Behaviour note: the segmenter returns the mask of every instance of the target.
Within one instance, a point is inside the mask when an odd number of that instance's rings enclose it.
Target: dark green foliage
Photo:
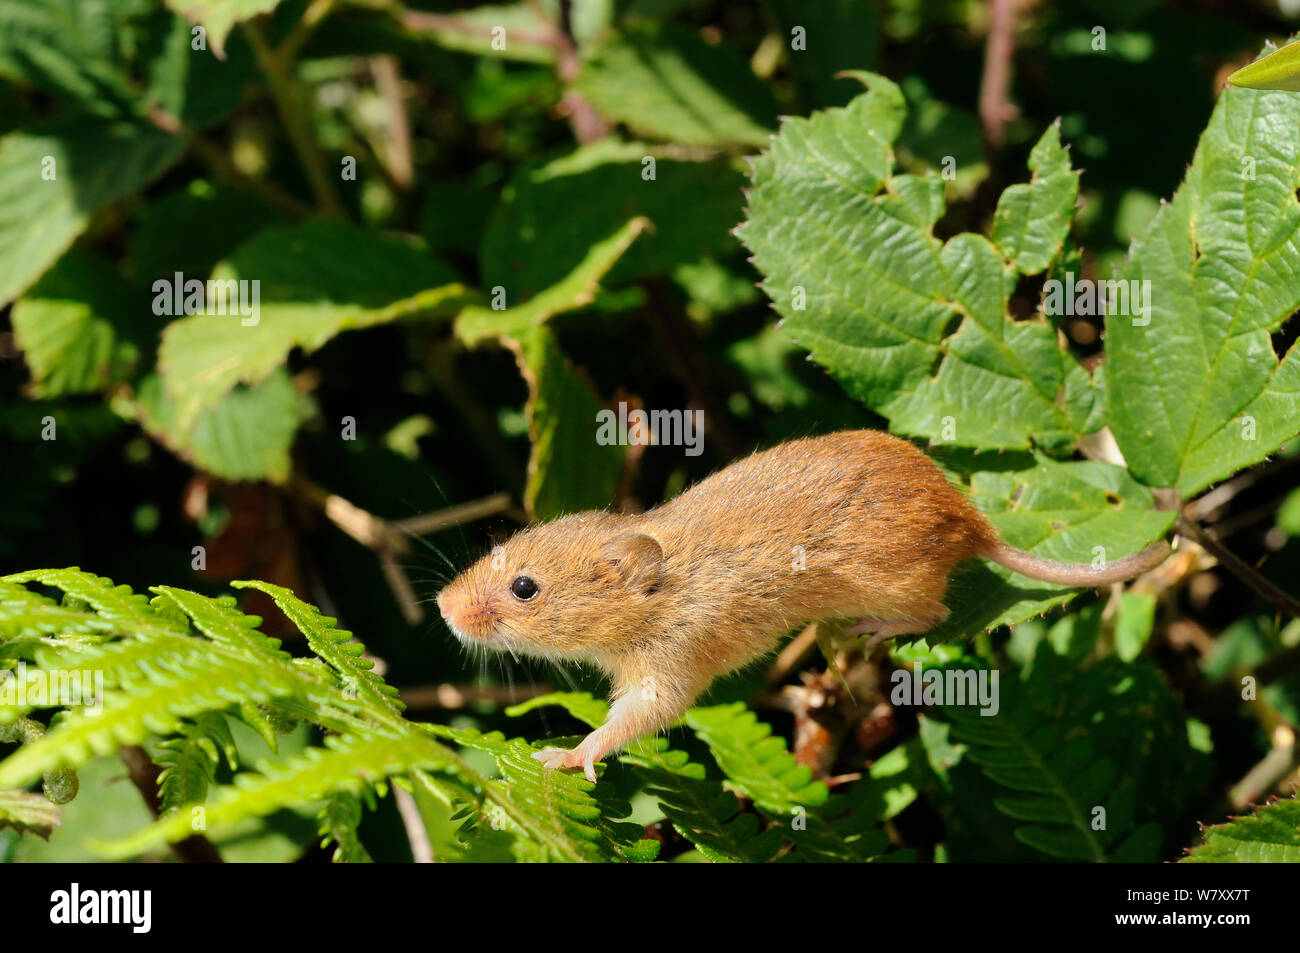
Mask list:
[[[1300,494],[1294,483],[1300,452],[1300,108],[1298,44],[1235,74],[1289,26],[1276,5],[1102,0],[1014,5],[1007,104],[980,101],[995,24],[985,0],[573,0],[493,4],[259,0],[0,0],[0,859],[166,858],[205,838],[227,859],[308,859],[486,861],[874,862],[904,860],[1169,860],[1200,839],[1189,860],[1291,860],[1297,846],[1293,753],[1300,698]],[[543,769],[531,755],[550,741],[570,745],[605,718],[604,684],[585,670],[561,693],[538,667],[466,653],[438,622],[432,599],[447,579],[520,525],[583,509],[652,507],[757,446],[854,426],[889,429],[922,445],[1011,544],[1052,560],[1099,563],[1178,536],[1178,554],[1138,583],[1096,592],[1034,581],[979,559],[958,567],[943,598],[952,613],[922,640],[873,649],[826,633],[719,683],[668,731],[606,757],[597,780]],[[621,409],[702,411],[701,451],[597,440],[598,414]],[[939,696],[918,708],[890,693],[897,674],[996,670],[998,714]],[[1059,283],[1114,279],[1150,289],[1126,311],[1063,307]],[[102,680],[102,702],[15,691],[84,672]],[[123,748],[136,783],[158,770],[158,792],[117,785]]]

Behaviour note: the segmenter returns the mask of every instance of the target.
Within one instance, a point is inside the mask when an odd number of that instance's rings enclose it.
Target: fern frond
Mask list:
[[[773,736],[771,728],[740,702],[726,705],[691,708],[683,719],[708,746],[719,766],[736,789],[750,798],[759,807],[773,814],[789,816],[798,808],[820,805],[826,801],[828,790],[823,782],[812,780],[811,769],[798,763],[788,750],[783,739]]]
[[[322,846],[326,847],[332,842],[336,845],[331,859],[337,863],[372,863],[372,859],[357,837],[357,830],[362,817],[361,801],[352,793],[345,791],[336,791],[327,797],[318,815],[320,823],[319,832],[323,839]]]
[[[307,748],[302,755],[281,764],[259,763],[257,773],[243,772],[236,775],[234,785],[217,789],[205,811],[208,829],[219,834],[250,818],[264,816],[282,808],[305,806],[324,796],[342,791],[358,796],[367,785],[381,784],[390,776],[407,774],[416,769],[435,770],[453,768],[454,754],[439,743],[415,733],[398,736],[328,736],[322,748]],[[95,845],[99,852],[109,858],[126,858],[193,834],[189,812],[178,812],[162,817],[139,832],[120,839]]]
[[[256,627],[263,622],[259,617],[248,615],[238,610],[236,600],[232,597],[207,598],[179,588],[167,586],[155,586],[151,590],[172,601],[193,623],[197,629],[216,643],[241,654],[246,652],[280,661],[292,661],[292,656],[280,648],[281,641],[256,631]]]
[[[655,798],[674,828],[712,862],[765,862],[776,858],[855,862],[875,859],[889,850],[888,837],[876,826],[885,813],[884,783],[872,777],[854,786],[855,796],[840,794],[828,799],[825,784],[811,781],[811,771],[796,762],[783,741],[743,705],[690,709],[685,719],[707,743],[731,783],[763,809],[760,813],[745,810],[736,796],[708,777],[706,767],[690,760],[686,753],[670,749],[666,739],[652,736],[633,743],[618,756],[621,763],[631,765],[646,782],[646,793]],[[560,692],[536,697],[506,710],[514,716],[547,705],[558,705],[594,728],[605,720],[607,704],[584,692]]]
[[[154,604],[144,595],[136,594],[127,586],[114,586],[110,579],[81,571],[77,566],[64,569],[27,571],[2,577],[3,581],[20,584],[34,581],[59,589],[69,596],[93,607],[99,620],[110,624],[119,633],[146,640],[161,635],[185,635],[189,625],[178,613]]]
[[[934,712],[951,725],[951,737],[967,746],[966,755],[1006,793],[992,801],[1000,814],[1011,820],[1014,838],[1051,857],[1073,860],[1157,860],[1164,837],[1157,818],[1177,816],[1182,800],[1194,794],[1197,760],[1188,743],[1185,721],[1177,703],[1155,669],[1143,660],[1130,664],[1109,656],[1085,670],[1054,653],[1047,642],[1040,644],[1031,669],[1020,681],[1004,680],[1000,685],[1001,707],[998,717],[983,717],[976,707],[947,706]],[[1156,804],[1138,794],[1157,788],[1171,793]],[[957,664],[969,667],[973,660],[965,658]]]
[[[593,728],[599,727],[605,720],[608,714],[608,703],[585,692],[553,692],[537,696],[515,705],[506,708],[505,712],[508,716],[517,717],[542,707],[555,706],[562,708],[575,718]]]
[[[452,740],[462,746],[491,753],[503,777],[500,782],[484,780],[489,796],[505,813],[505,820],[526,838],[544,846],[550,858],[563,861],[595,861],[607,859],[637,862],[652,860],[658,855],[659,843],[641,838],[642,827],[618,820],[630,815],[630,805],[614,797],[607,787],[597,787],[577,774],[547,769],[531,755],[539,748],[521,739],[506,740],[500,732],[484,734],[475,730],[428,724],[423,726],[429,733]]]
[[[113,633],[115,627],[111,622],[91,613],[61,606],[54,600],[15,583],[0,581],[0,640],[21,636],[40,642],[42,636],[66,638],[71,635],[102,637]]]
[[[95,755],[110,753],[120,746],[140,744],[151,734],[164,734],[175,731],[184,720],[205,712],[224,710],[248,698],[261,702],[300,691],[300,682],[287,680],[253,661],[214,654],[200,663],[191,658],[156,659],[143,668],[143,677],[124,678],[118,690],[104,693],[103,711],[95,715],[82,708],[72,712],[44,737],[18,750],[0,765],[0,787],[23,787],[48,770],[79,763]]]
[[[287,589],[268,583],[256,581],[239,581],[231,583],[233,587],[257,589],[271,596],[275,603],[304,635],[313,651],[335,669],[343,679],[345,690],[351,690],[380,708],[386,708],[395,714],[401,712],[405,706],[398,699],[398,692],[373,671],[373,662],[363,657],[365,646],[354,639],[351,632],[336,628],[337,620],[323,615],[316,607],[302,601]]]
[[[738,798],[715,781],[706,780],[706,767],[690,760],[687,753],[670,749],[665,738],[651,738],[634,743],[620,757],[621,762],[634,766],[647,783],[646,792],[656,799],[676,831],[691,842],[710,862],[763,862],[773,859],[783,847],[781,831],[765,823],[756,813],[743,811]]]
[[[238,752],[226,718],[220,712],[207,712],[198,716],[191,722],[181,726],[179,736],[162,742],[159,746],[159,755],[153,760],[164,767],[158,778],[160,790],[160,814],[188,805],[203,803],[223,757],[232,770],[238,769]]]
[[[679,833],[693,844],[711,862],[761,862],[773,859],[782,847],[781,833],[765,824],[757,814],[743,811],[738,799],[714,781],[705,780],[706,768],[690,760],[687,753],[670,749],[665,737],[649,737],[630,744],[618,757],[620,762],[633,766],[646,783],[646,793],[657,799],[665,816]],[[593,728],[603,723],[608,713],[608,703],[585,692],[555,692],[535,697],[506,709],[507,715],[518,716],[542,707],[558,706]]]

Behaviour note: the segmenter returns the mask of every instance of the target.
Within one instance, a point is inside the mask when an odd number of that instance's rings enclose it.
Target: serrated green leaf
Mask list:
[[[761,808],[788,819],[796,810],[824,804],[829,793],[824,782],[812,780],[810,768],[798,763],[787,749],[783,739],[772,734],[771,728],[741,703],[690,708],[683,719],[709,747],[720,767],[734,786]]]
[[[597,415],[603,408],[586,379],[561,353],[552,331],[542,327],[526,330],[519,338],[507,340],[529,387],[528,416],[532,450],[529,460],[524,497],[525,507],[534,518],[544,520],[580,510],[607,508],[612,501],[625,456],[624,446],[599,442],[597,438],[599,423]]]
[[[1008,195],[996,233],[1004,247],[1002,251],[985,237],[965,232],[942,244],[932,230],[944,211],[943,179],[933,171],[922,176],[894,175],[894,147],[906,110],[900,90],[882,76],[859,74],[869,88],[846,107],[786,121],[769,149],[755,162],[748,220],[737,230],[765,277],[763,285],[783,319],[782,328],[833,373],[850,394],[890,420],[892,430],[961,446],[995,448],[1067,446],[1103,425],[1095,385],[1046,321],[1010,321],[1006,307],[1019,270],[1041,270],[1059,247],[1070,221],[1077,182],[1051,129],[1034,153],[1036,180]]]
[[[626,448],[597,441],[598,412],[603,408],[587,381],[561,353],[553,333],[545,324],[554,314],[590,303],[602,278],[649,223],[644,218],[633,218],[592,247],[568,277],[522,304],[499,312],[473,305],[463,310],[455,322],[456,334],[469,345],[494,337],[513,352],[529,391],[527,410],[532,447],[524,497],[525,506],[534,517],[544,519],[579,510],[609,506],[622,466]]]
[[[298,394],[285,370],[276,370],[253,387],[240,386],[225,393],[214,406],[200,413],[189,426],[182,426],[176,418],[176,405],[166,397],[162,380],[158,375],[149,375],[141,383],[136,396],[141,423],[147,431],[183,459],[200,469],[232,481],[265,479],[281,483],[288,477],[291,465],[289,453],[302,413]]]
[[[1139,550],[1166,533],[1176,514],[1155,510],[1151,492],[1131,478],[1123,468],[1099,461],[1056,461],[1041,455],[1023,463],[973,459],[972,498],[979,509],[989,516],[1002,537],[1012,545],[1056,561],[1090,563],[1099,558],[1112,561]],[[991,563],[976,560],[957,569],[950,582],[945,600],[953,613],[927,636],[932,641],[941,641],[1002,625],[1014,625],[1078,596],[1079,591],[1029,579]],[[980,470],[983,465],[1002,465],[1004,470]]]
[[[1020,274],[1035,274],[1047,268],[1061,251],[1072,221],[1074,207],[1078,197],[1079,175],[1071,167],[1068,154],[1060,142],[1060,124],[1058,119],[1042,136],[1030,153],[1027,165],[1033,174],[1030,183],[1013,185],[1006,189],[998,201],[992,229],[992,238],[1006,260],[1013,263]]]
[[[14,304],[11,315],[16,341],[31,371],[36,395],[46,397],[99,391],[120,380],[136,360],[137,350],[121,335],[130,323],[126,283],[107,262],[75,251],[64,256]]]
[[[1236,86],[1258,90],[1271,90],[1300,91],[1300,43],[1288,43],[1229,75],[1227,82]]]
[[[1131,661],[1141,654],[1152,633],[1157,602],[1156,596],[1148,593],[1124,592],[1121,597],[1119,608],[1115,621],[1114,641],[1117,655],[1125,661]]]
[[[237,383],[258,384],[282,366],[295,346],[310,353],[344,330],[371,326],[421,314],[449,316],[473,298],[464,286],[454,283],[452,273],[410,242],[344,224],[321,220],[296,226],[268,228],[241,246],[212,272],[212,286],[232,281],[258,281],[257,315],[245,316],[233,305],[227,314],[195,314],[172,321],[164,331],[159,353],[159,370],[168,397],[175,402],[175,427],[188,428],[204,411],[213,408]],[[156,290],[155,307],[173,311],[173,276],[166,275]]]
[[[104,0],[44,0],[40,3],[4,0],[0,4],[0,76],[18,80],[54,94],[100,117],[119,118],[131,114],[136,96],[129,65],[117,41],[135,11]]]
[[[1286,131],[1300,125],[1300,98],[1285,92],[1262,92],[1231,86],[1224,89],[1181,186],[1133,246],[1122,280],[1149,283],[1149,314],[1106,316],[1106,401],[1111,429],[1134,475],[1151,486],[1172,486],[1185,498],[1240,469],[1260,461],[1300,431],[1300,350],[1293,344],[1280,361],[1271,339],[1300,305],[1300,207],[1295,194],[1300,182],[1300,139]]]
[[[1205,828],[1203,842],[1190,850],[1182,862],[1197,863],[1221,863],[1226,862],[1249,863],[1300,863],[1300,804],[1294,796],[1256,807],[1252,814],[1235,818],[1226,823]]]
[[[455,333],[467,345],[474,346],[489,338],[520,338],[530,330],[540,327],[554,315],[579,308],[591,303],[602,279],[634,241],[651,225],[644,217],[635,217],[627,220],[582,252],[582,257],[561,281],[535,294],[525,302],[497,310],[486,307],[472,305],[463,309],[455,320]],[[509,301],[510,287],[502,286],[505,290]]]
[[[186,140],[142,125],[81,117],[62,120],[0,138],[0,306],[9,302],[26,290],[67,249],[88,224],[93,213],[117,199],[138,190],[158,176],[182,154]]]

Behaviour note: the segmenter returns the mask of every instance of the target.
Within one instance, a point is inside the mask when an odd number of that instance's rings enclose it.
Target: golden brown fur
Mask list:
[[[662,506],[637,516],[588,511],[525,530],[460,575],[438,599],[460,637],[517,653],[596,662],[612,677],[616,700],[636,695],[641,704],[623,706],[628,719],[617,733],[617,745],[672,720],[717,677],[767,652],[797,624],[823,618],[867,619],[894,634],[930,629],[948,613],[941,600],[951,568],[997,541],[993,529],[926,456],[908,442],[884,433],[862,430],[792,441],[740,460]],[[510,595],[511,581],[522,574],[537,582],[538,595],[524,603]],[[643,536],[659,544],[649,552],[623,552]]]
[[[943,594],[954,565],[978,555],[1032,576],[1073,585],[1094,585],[1130,577],[1160,562],[1169,551],[1162,543],[1105,566],[1054,563],[1002,544],[990,523],[922,452],[906,441],[878,431],[860,430],[795,440],[737,461],[676,498],[640,516],[584,512],[525,530],[457,577],[437,599],[456,636],[469,643],[547,658],[591,661],[606,670],[614,685],[610,718],[571,752],[550,748],[537,755],[552,767],[581,765],[594,780],[594,760],[643,734],[658,730],[676,718],[715,678],[769,651],[800,623],[829,618],[857,620],[856,629],[884,636],[925,632],[947,617]],[[511,583],[521,576],[536,583],[536,593],[524,601],[511,594]]]

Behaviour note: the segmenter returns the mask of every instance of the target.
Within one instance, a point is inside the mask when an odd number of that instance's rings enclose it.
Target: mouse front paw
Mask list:
[[[581,746],[571,750],[554,747],[550,747],[534,752],[533,757],[549,769],[571,768],[578,767],[583,768],[586,779],[594,783],[596,779],[594,764],[594,758],[589,758],[585,756]]]

